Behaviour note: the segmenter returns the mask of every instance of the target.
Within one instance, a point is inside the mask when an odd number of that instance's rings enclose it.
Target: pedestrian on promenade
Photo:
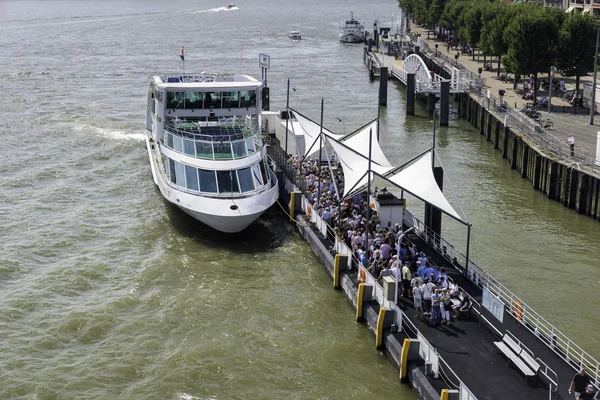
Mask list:
[[[580,372],[574,376],[568,390],[569,394],[573,393],[575,398],[576,399],[580,399],[581,395],[585,390],[591,379],[587,375],[584,368],[581,368]]]
[[[571,134],[567,140],[567,142],[570,147],[570,154],[572,158],[574,155],[574,148],[575,140],[572,134]]]

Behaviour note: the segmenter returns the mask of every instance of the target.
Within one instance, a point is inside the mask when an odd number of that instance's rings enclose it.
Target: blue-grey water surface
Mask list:
[[[369,25],[377,17],[384,23],[399,13],[396,1],[297,1],[243,0],[231,11],[220,1],[4,1],[0,2],[0,110],[0,160],[0,306],[1,399],[277,399],[416,398],[408,388],[399,383],[397,369],[374,348],[374,339],[364,326],[355,324],[351,307],[342,295],[332,289],[330,278],[275,207],[243,234],[230,238],[204,227],[165,203],[153,185],[143,141],[147,79],[149,74],[181,71],[179,48],[186,47],[186,72],[216,71],[260,76],[258,53],[270,54],[272,67],[269,73],[272,109],[284,107],[286,79],[292,80],[291,106],[318,120],[321,96],[325,98],[325,122],[331,130],[349,131],[376,117],[377,84],[370,83],[362,59],[362,45],[345,45],[337,41],[337,24],[352,12]],[[600,284],[598,238],[600,224],[576,214],[534,192],[485,141],[462,121],[452,120],[451,127],[438,132],[438,151],[474,229],[472,254],[508,286],[593,354],[599,346],[598,302],[593,296]],[[415,117],[405,118],[403,87],[391,84],[388,108],[383,110],[382,147],[391,160],[400,163],[430,146],[432,125],[421,108]],[[464,229],[449,220],[444,229],[448,236],[464,247]],[[295,43],[286,38],[290,30],[300,30],[304,40]],[[422,205],[412,199],[408,204],[419,213]]]

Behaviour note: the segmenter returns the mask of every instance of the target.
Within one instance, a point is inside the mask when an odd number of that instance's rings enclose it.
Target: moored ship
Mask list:
[[[246,75],[201,74],[181,76],[152,76],[149,84],[146,123],[146,142],[154,181],[164,198],[194,218],[219,231],[230,233],[242,231],[253,222],[277,200],[279,195],[277,179],[267,163],[266,147],[261,138],[261,97],[262,83],[254,78]]]

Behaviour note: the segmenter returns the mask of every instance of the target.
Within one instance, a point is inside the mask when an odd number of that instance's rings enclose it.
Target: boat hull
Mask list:
[[[244,230],[257,219],[277,201],[279,196],[279,191],[277,179],[274,173],[270,169],[271,187],[261,193],[245,197],[208,197],[187,192],[169,184],[164,174],[158,164],[158,152],[152,148],[152,143],[146,138],[153,179],[165,199],[176,206],[195,219],[219,231],[227,233],[236,233]]]
[[[346,43],[357,43],[362,42],[364,41],[364,37],[357,34],[352,33],[348,33],[346,34],[340,34],[339,37],[340,41]]]

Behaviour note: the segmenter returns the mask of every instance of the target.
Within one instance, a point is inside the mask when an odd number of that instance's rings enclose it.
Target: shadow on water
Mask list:
[[[262,252],[268,252],[281,246],[296,233],[284,214],[275,204],[258,219],[242,232],[232,234],[218,231],[194,219],[173,204],[167,203],[167,214],[173,226],[180,235],[192,239],[200,244],[214,248],[220,248],[241,253],[252,254]]]

